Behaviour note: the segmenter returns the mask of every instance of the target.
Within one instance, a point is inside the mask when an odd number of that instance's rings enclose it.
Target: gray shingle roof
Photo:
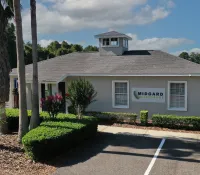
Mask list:
[[[114,31],[110,31],[110,32],[103,33],[101,34],[95,35],[95,38],[100,38],[113,37],[126,38],[130,40],[132,40],[132,38],[127,35],[125,35],[125,34]]]
[[[68,75],[95,75],[99,74],[104,75],[121,75],[128,76],[132,75],[136,76],[139,75],[150,76],[148,75],[161,76],[184,75],[188,76],[189,74],[196,75],[200,75],[200,65],[169,54],[161,51],[150,50],[130,51],[125,52],[123,56],[100,56],[99,52],[87,53],[73,53],[61,56],[47,60],[39,62],[38,64],[39,82],[45,81],[56,82],[60,80],[64,77]],[[26,77],[27,81],[32,81],[32,64],[26,66]],[[17,75],[17,70],[13,69],[10,75]]]

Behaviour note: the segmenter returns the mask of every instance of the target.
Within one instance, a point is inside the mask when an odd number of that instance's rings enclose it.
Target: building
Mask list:
[[[51,94],[58,92],[62,92],[63,96],[67,91],[67,87],[69,82],[79,77],[83,77],[89,80],[94,86],[98,94],[95,102],[89,106],[88,110],[92,111],[123,112],[134,112],[139,113],[139,111],[144,109],[149,110],[150,115],[156,113],[184,115],[200,115],[200,65],[194,63],[158,50],[128,50],[128,41],[132,39],[129,36],[113,31],[94,36],[99,40],[99,52],[93,52],[87,53],[83,52],[79,53],[73,53],[42,61],[38,63],[39,79],[39,92],[40,98],[45,96],[45,92]],[[32,72],[32,65],[26,65],[27,97],[27,101],[28,109],[31,109],[31,94]],[[13,99],[12,90],[14,87],[14,81],[17,77],[17,70],[14,68],[10,74],[10,82],[11,88],[9,105],[13,106]]]

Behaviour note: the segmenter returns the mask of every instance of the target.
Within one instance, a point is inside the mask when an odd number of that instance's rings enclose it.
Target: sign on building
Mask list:
[[[149,102],[160,103],[164,103],[165,101],[165,88],[132,88],[132,101],[137,102]]]

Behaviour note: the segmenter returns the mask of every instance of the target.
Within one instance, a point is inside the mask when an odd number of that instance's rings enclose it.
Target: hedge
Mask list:
[[[148,111],[147,110],[144,110],[140,111],[140,120],[141,124],[147,126],[148,124]]]
[[[41,161],[49,160],[49,159],[54,157],[74,147],[78,144],[84,140],[89,138],[93,136],[97,133],[97,121],[95,118],[91,117],[84,117],[84,119],[80,120],[76,119],[76,115],[72,115],[68,114],[70,115],[61,115],[57,118],[59,119],[54,119],[54,121],[46,121],[42,122],[40,126],[32,130],[23,137],[22,141],[25,151],[28,156],[34,160]]]
[[[8,108],[6,109],[6,113],[7,119],[8,129],[10,132],[14,132],[18,131],[19,121],[19,109]],[[42,122],[44,119],[48,119],[49,117],[48,113],[46,112],[40,112],[40,117]],[[30,122],[31,112],[31,110],[27,110],[29,122]]]
[[[192,116],[184,116],[168,115],[154,114],[152,117],[152,124],[155,126],[171,128],[180,129],[189,129],[200,130],[200,117]]]
[[[91,111],[89,112],[85,112],[85,115],[90,116],[94,116],[101,120],[111,119],[112,120],[116,120],[120,122],[129,121],[135,123],[136,123],[137,115],[136,113],[128,113],[112,112],[95,112]]]

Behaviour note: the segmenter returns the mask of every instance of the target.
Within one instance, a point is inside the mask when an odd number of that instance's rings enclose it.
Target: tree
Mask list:
[[[52,54],[56,55],[56,51],[60,48],[61,48],[61,44],[57,41],[54,41],[50,43],[47,48],[49,52],[54,53]]]
[[[31,45],[28,43],[24,45],[24,51],[25,63],[26,65],[31,64],[32,64],[32,45]]]
[[[74,44],[74,46],[73,44],[70,50],[73,52],[79,52],[83,51],[83,47],[82,46],[78,44]]]
[[[184,59],[188,60],[195,63],[200,64],[200,53],[197,53],[193,52],[189,54],[187,52],[183,52],[178,56]]]
[[[178,56],[184,59],[189,60],[190,58],[189,54],[187,52],[183,52]]]
[[[89,105],[90,104],[95,101],[96,100],[94,100],[97,94],[97,93],[94,88],[92,84],[88,81],[80,78],[81,79],[75,80],[70,82],[68,86],[68,92],[66,95],[66,99],[70,101],[71,105],[76,111],[77,115],[78,113],[78,118],[80,119],[82,118],[82,114]]]
[[[32,89],[32,114],[30,124],[30,129],[34,129],[35,128],[39,125],[40,121],[39,114],[39,103],[38,86],[38,67],[37,63],[38,59],[37,47],[38,49],[37,40],[37,29],[36,12],[36,0],[30,0],[31,16],[31,22],[32,40],[32,51],[33,69],[33,77],[32,84],[33,82]]]
[[[1,112],[0,117],[0,134],[4,134],[7,133],[6,115],[5,112],[5,102],[9,100],[9,92],[10,88],[9,81],[9,74],[11,69],[10,68],[8,50],[8,39],[7,35],[6,28],[8,25],[8,20],[12,18],[13,16],[13,5],[12,0],[0,0],[0,108]]]
[[[194,53],[193,51],[190,55],[190,59],[191,61],[196,63],[199,64],[200,64],[200,54],[198,53]]]
[[[13,23],[8,23],[7,27],[6,28],[7,35],[8,41],[8,45],[7,49],[8,49],[9,60],[11,68],[16,68],[17,66],[17,61],[16,46],[16,40],[15,31],[15,27]]]
[[[84,48],[85,53],[86,52],[89,52],[94,51],[92,52],[97,51],[98,51],[98,47],[90,45],[88,45],[88,46]]]
[[[65,41],[64,40],[61,44],[61,48],[68,49],[70,49],[70,45]]]
[[[20,8],[21,8],[20,4],[20,0],[13,0],[14,6],[14,14],[16,26],[16,40],[17,58],[18,72],[19,90],[19,124],[18,137],[18,141],[21,142],[22,138],[28,131],[28,121],[27,112],[26,93],[26,87],[25,72],[24,53],[23,41],[22,28],[22,21]]]

